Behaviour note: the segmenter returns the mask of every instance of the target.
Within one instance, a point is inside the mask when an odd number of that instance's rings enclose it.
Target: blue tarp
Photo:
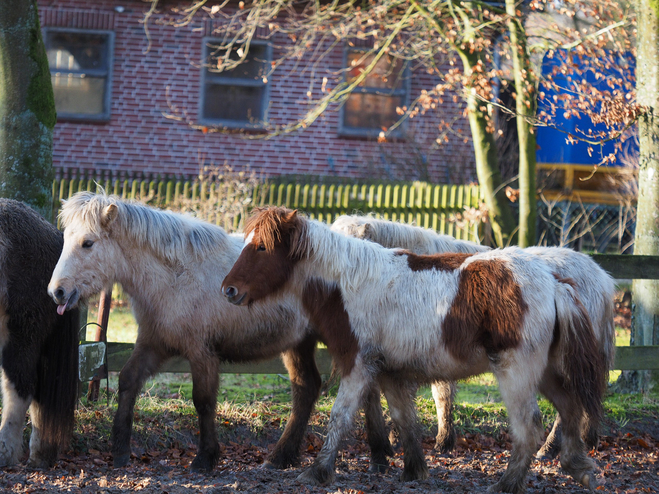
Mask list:
[[[603,157],[613,152],[615,142],[609,142],[601,146],[593,146],[592,157],[588,153],[589,144],[582,142],[570,144],[566,141],[567,133],[574,133],[577,127],[581,133],[590,129],[594,131],[607,130],[604,124],[593,124],[589,118],[583,116],[579,119],[573,116],[567,120],[564,115],[564,111],[559,109],[553,121],[558,129],[547,127],[537,127],[537,139],[538,149],[536,158],[539,163],[592,164],[598,164]],[[564,51],[554,52],[553,59],[545,55],[542,68],[543,76],[551,74],[555,67],[559,67],[565,64],[570,64],[582,71],[581,75],[572,75],[573,80],[577,77],[581,77],[594,84],[601,90],[612,90],[607,83],[606,78],[596,80],[593,71],[587,69],[587,64],[575,56],[568,57],[568,53]],[[566,76],[559,73],[554,76],[554,80],[562,88],[558,93],[541,83],[540,90],[546,94],[544,100],[539,100],[538,111],[548,107],[548,102],[553,101],[554,95],[571,92],[574,88]],[[620,57],[611,64],[610,73],[618,78],[622,73],[630,82],[634,80],[635,59],[630,55],[626,57]],[[631,146],[637,146],[635,139],[627,139],[622,146],[627,149]],[[613,166],[621,166],[621,162],[615,162]]]

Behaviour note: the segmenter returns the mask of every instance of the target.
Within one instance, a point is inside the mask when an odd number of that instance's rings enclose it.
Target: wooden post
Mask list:
[[[112,293],[112,289],[101,292],[99,303],[99,308],[97,320],[98,325],[96,328],[94,341],[98,342],[101,341],[107,343],[107,329],[109,317],[109,312],[111,307]],[[101,379],[107,378],[107,367],[104,365],[89,383],[88,390],[87,399],[94,402],[98,401]]]

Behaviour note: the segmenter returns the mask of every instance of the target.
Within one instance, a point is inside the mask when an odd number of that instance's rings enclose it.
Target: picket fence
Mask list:
[[[201,219],[218,224],[229,231],[240,230],[245,215],[254,206],[275,205],[298,209],[313,219],[331,223],[340,215],[358,212],[373,214],[377,217],[421,226],[465,240],[478,240],[480,222],[459,221],[458,215],[463,213],[466,208],[478,208],[481,203],[479,186],[461,185],[432,185],[423,183],[407,184],[362,184],[264,183],[251,187],[243,212],[227,219],[226,215],[218,214],[213,205],[220,205],[225,198],[233,195],[232,184],[193,180],[158,178],[122,179],[92,176],[81,178],[57,178],[53,184],[53,218],[57,215],[61,202],[79,191],[96,191],[101,187],[107,192],[128,199],[144,201],[151,205],[163,208],[175,206],[186,200],[205,206],[198,208]]]

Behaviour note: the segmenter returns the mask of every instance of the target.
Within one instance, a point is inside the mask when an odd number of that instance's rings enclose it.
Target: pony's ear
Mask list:
[[[118,212],[118,208],[116,204],[109,204],[103,211],[101,218],[101,227],[106,228],[117,218]]]
[[[357,238],[369,240],[371,239],[372,228],[370,224],[366,223],[357,227]]]
[[[295,219],[297,215],[298,210],[296,209],[291,211],[284,216],[285,221],[291,221]]]

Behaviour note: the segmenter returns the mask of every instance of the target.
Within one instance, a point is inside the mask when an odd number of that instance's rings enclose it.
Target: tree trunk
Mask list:
[[[519,224],[518,241],[520,248],[535,245],[536,241],[536,216],[537,212],[536,185],[536,139],[531,119],[535,117],[537,102],[535,79],[532,72],[526,46],[526,37],[521,25],[522,20],[516,15],[516,0],[506,0],[506,11],[510,17],[508,23],[511,46],[516,97],[516,122],[518,134],[519,150]]]
[[[468,95],[467,104],[467,109],[475,155],[476,168],[479,184],[483,191],[495,242],[498,247],[503,247],[511,245],[516,226],[514,218],[507,198],[503,189],[495,142],[493,134],[487,131],[487,121],[484,113],[480,108],[487,103],[479,101],[469,87],[465,89]],[[477,54],[469,54],[465,52],[459,51],[464,67],[465,74],[471,73],[474,65],[478,59]]]
[[[659,218],[656,213],[659,209],[659,28],[659,0],[637,0],[637,62],[636,69],[637,91],[637,102],[646,108],[646,113],[639,119],[639,194],[638,198],[634,253],[641,255],[659,255]],[[659,281],[651,280],[635,280],[633,284],[633,315],[632,344],[641,345],[659,345]]]
[[[29,204],[50,220],[51,216],[52,182],[53,178],[52,161],[52,139],[56,116],[53,92],[47,58],[40,29],[36,0],[4,0],[0,12],[0,196],[20,200]]]

